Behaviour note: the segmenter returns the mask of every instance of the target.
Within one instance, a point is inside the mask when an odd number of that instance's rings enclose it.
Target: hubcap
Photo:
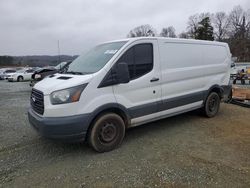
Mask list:
[[[106,142],[110,142],[113,141],[116,135],[117,130],[116,129],[115,125],[112,123],[105,123],[101,129],[100,134],[99,136],[102,141],[108,143]]]

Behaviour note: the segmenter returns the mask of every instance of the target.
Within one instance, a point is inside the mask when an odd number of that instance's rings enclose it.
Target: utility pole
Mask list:
[[[59,39],[58,41],[58,65],[61,61],[60,56],[60,48]]]

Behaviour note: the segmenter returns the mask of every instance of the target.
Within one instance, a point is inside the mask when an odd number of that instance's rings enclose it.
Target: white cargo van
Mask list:
[[[72,141],[80,141],[87,140],[94,149],[99,152],[109,151],[117,147],[122,142],[127,128],[186,112],[200,108],[207,117],[212,117],[217,114],[225,88],[229,88],[229,84],[231,61],[230,47],[225,43],[195,40],[146,37],[148,38],[134,38],[114,41],[101,44],[97,46],[71,63],[65,73],[51,75],[35,85],[31,94],[31,107],[28,114],[31,125],[44,137]]]

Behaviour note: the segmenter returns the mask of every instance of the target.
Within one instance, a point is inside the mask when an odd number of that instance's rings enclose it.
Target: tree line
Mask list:
[[[3,65],[12,65],[13,63],[13,57],[9,56],[0,56],[0,66]]]
[[[36,55],[32,56],[0,56],[0,67],[3,66],[23,66],[38,67],[49,66],[54,66],[63,61],[73,61],[77,56],[62,55],[58,56],[39,55]]]
[[[139,26],[133,29],[128,33],[127,37],[143,37],[157,36],[175,38],[179,37],[180,38],[195,39],[215,41],[219,41],[228,43],[231,50],[232,56],[237,57],[237,61],[246,61],[250,62],[250,9],[245,10],[239,5],[233,8],[229,13],[224,12],[208,13],[199,13],[192,15],[188,18],[186,30],[177,35],[173,26],[164,27],[158,35],[157,31],[152,26],[148,24]]]

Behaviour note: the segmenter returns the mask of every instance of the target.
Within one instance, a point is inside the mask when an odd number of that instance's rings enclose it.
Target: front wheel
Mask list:
[[[125,135],[125,125],[123,119],[118,115],[114,113],[107,113],[98,117],[94,122],[88,134],[88,142],[93,149],[98,152],[105,152],[110,151],[118,147],[121,143],[122,142]]]
[[[205,116],[210,118],[215,116],[218,113],[220,105],[220,96],[215,92],[211,92],[208,96],[205,102],[203,109],[202,108],[203,113]]]
[[[19,82],[23,81],[23,77],[22,76],[18,76],[17,81]]]

